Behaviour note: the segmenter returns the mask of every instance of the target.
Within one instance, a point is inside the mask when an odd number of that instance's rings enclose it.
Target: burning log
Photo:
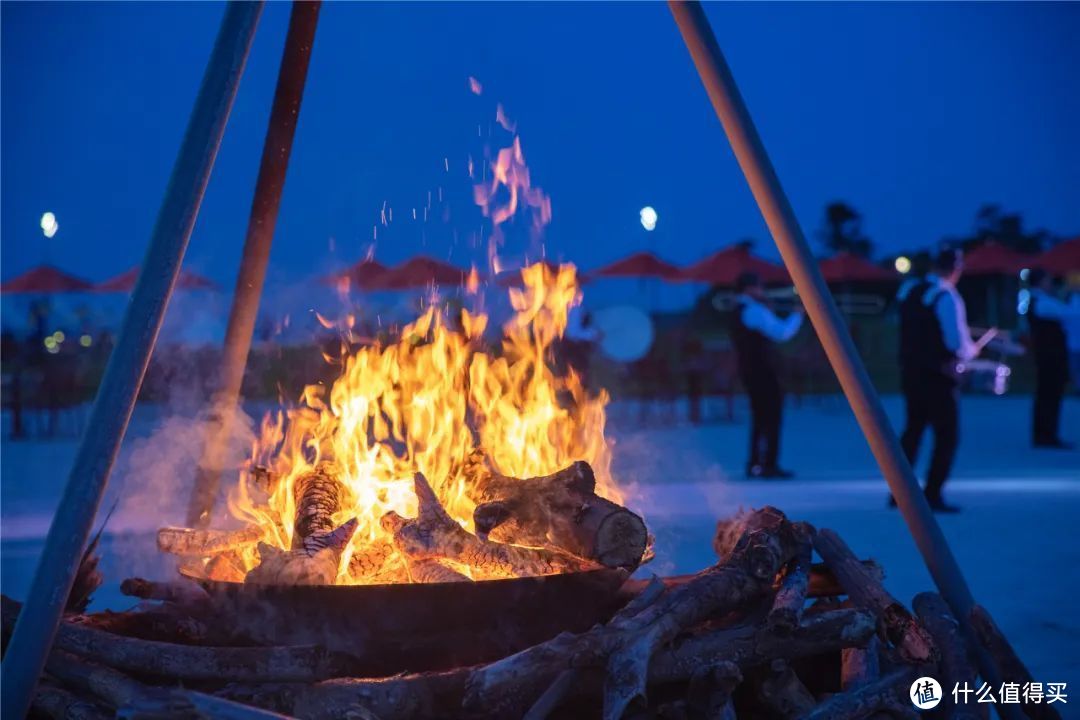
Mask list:
[[[242,558],[236,550],[230,549],[209,559],[202,571],[208,579],[225,582],[242,582],[246,574],[246,570]]]
[[[521,545],[557,547],[577,556],[594,560],[606,566],[635,568],[641,561],[648,545],[648,532],[641,517],[595,493],[595,477],[588,463],[579,461],[551,475],[524,479],[510,478],[490,471],[479,473],[472,496],[478,504],[474,512],[474,525],[480,538]]]
[[[253,545],[262,538],[262,532],[260,528],[252,526],[237,530],[205,530],[176,527],[167,527],[159,529],[157,535],[157,546],[160,551],[175,555],[201,558],[220,554],[247,545]]]
[[[815,536],[814,547],[830,567],[856,605],[869,609],[877,614],[888,638],[898,649],[904,661],[910,664],[923,664],[937,662],[938,651],[931,636],[903,605],[893,598],[861,563],[837,534],[829,529],[821,529]]]
[[[519,547],[481,539],[468,532],[448,515],[424,476],[418,472],[414,477],[414,486],[418,501],[418,518],[406,519],[392,511],[382,518],[383,527],[393,535],[395,546],[412,561],[435,560],[447,560],[469,567],[478,578],[524,577],[583,571],[596,567],[593,563],[552,549]]]
[[[302,549],[305,539],[310,537],[330,534],[335,528],[333,516],[341,510],[344,488],[337,476],[337,470],[331,463],[323,462],[312,470],[299,476],[295,481],[293,491],[296,508],[293,539],[293,550]]]
[[[333,585],[337,577],[342,553],[356,529],[357,520],[353,519],[329,533],[304,536],[297,549],[285,551],[263,543],[258,543],[261,563],[247,574],[245,582],[273,585]]]
[[[471,578],[455,570],[436,560],[408,561],[408,574],[413,583],[438,583],[471,582]]]

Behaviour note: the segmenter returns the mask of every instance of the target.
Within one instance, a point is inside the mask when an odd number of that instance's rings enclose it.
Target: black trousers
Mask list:
[[[951,380],[935,373],[905,373],[902,384],[906,405],[906,424],[901,439],[901,445],[911,465],[915,466],[922,437],[929,426],[934,432],[934,443],[925,488],[928,497],[938,499],[951,470],[959,440],[958,387]]]
[[[1036,363],[1036,386],[1034,398],[1032,431],[1034,444],[1060,441],[1059,429],[1061,406],[1068,380],[1068,370],[1067,363]]]
[[[757,465],[767,468],[777,467],[780,443],[780,432],[782,417],[783,393],[775,376],[751,376],[742,378],[749,396],[751,418],[748,467]]]

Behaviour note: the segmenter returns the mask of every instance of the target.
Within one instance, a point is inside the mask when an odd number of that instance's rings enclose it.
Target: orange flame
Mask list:
[[[390,510],[409,517],[416,509],[411,479],[416,471],[425,473],[450,514],[469,529],[474,505],[467,459],[481,448],[495,470],[508,476],[525,477],[549,474],[577,460],[587,460],[595,470],[600,493],[617,501],[619,495],[610,475],[610,451],[604,436],[606,395],[590,396],[572,370],[560,375],[553,370],[552,349],[565,330],[569,308],[581,300],[573,265],[554,268],[542,263],[522,269],[523,288],[509,290],[515,314],[505,326],[500,352],[487,352],[481,344],[488,317],[462,310],[459,330],[452,329],[444,316],[431,308],[404,328],[396,344],[362,348],[346,358],[343,372],[330,389],[314,385],[305,389],[300,407],[266,417],[252,454],[252,463],[269,466],[281,479],[271,495],[260,502],[245,473],[229,500],[232,514],[263,529],[263,542],[284,549],[291,546],[295,512],[292,484],[321,461],[332,460],[346,489],[345,507],[334,519],[339,524],[356,517],[359,526],[343,559],[336,582],[349,585],[366,580],[349,575],[349,556],[389,540],[379,521]],[[258,563],[253,550],[243,559],[248,570]]]

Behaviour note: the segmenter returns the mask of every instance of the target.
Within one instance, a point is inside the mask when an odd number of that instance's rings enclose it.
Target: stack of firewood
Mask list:
[[[953,707],[948,691],[955,682],[976,682],[969,646],[940,597],[927,592],[914,598],[914,614],[885,591],[879,566],[856,558],[836,533],[789,520],[778,509],[766,507],[720,522],[714,544],[720,562],[692,576],[627,582],[621,606],[608,620],[580,633],[565,633],[490,663],[435,672],[357,678],[355,657],[318,646],[259,646],[237,635],[231,619],[217,615],[204,588],[193,582],[124,581],[123,592],[145,599],[133,612],[68,616],[62,623],[34,701],[36,715],[58,718],[141,717],[261,717],[421,719],[462,718],[858,718],[914,715],[908,687],[923,674],[936,677],[947,692],[942,706],[949,717],[977,717],[976,705]],[[513,568],[516,559],[465,540],[424,499],[426,483],[417,481],[421,507],[418,519],[393,519],[394,544],[407,550],[410,564],[446,559],[441,533],[452,532],[455,558]],[[1022,683],[1031,679],[985,611],[977,608],[971,619],[980,647],[991,655],[1001,679]],[[20,606],[4,597],[3,632],[8,637]],[[521,520],[522,513],[499,510],[492,515]],[[1051,707],[1029,705],[1045,717],[1054,717]],[[451,594],[459,586],[447,583],[439,589]]]

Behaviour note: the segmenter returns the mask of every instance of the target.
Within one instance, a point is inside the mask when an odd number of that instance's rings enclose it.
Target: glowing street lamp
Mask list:
[[[45,212],[42,216],[40,222],[40,226],[46,238],[52,238],[58,230],[58,224],[54,213],[50,212]]]
[[[894,266],[897,272],[901,274],[905,274],[909,273],[912,267],[911,260],[905,256],[898,256],[894,262]]]
[[[646,206],[640,210],[640,221],[645,230],[650,232],[654,230],[656,226],[658,218],[656,210],[650,206]]]

